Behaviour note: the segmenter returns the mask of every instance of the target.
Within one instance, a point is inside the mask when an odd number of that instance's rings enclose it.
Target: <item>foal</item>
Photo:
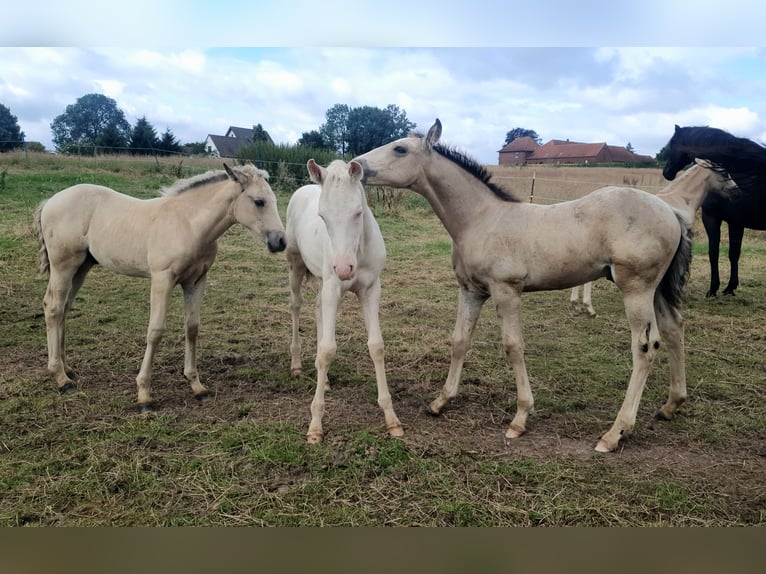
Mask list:
[[[316,315],[317,327],[317,352],[316,356],[317,384],[311,407],[311,420],[307,435],[308,443],[318,443],[323,437],[324,391],[329,388],[327,373],[336,352],[335,328],[337,312],[345,292],[353,291],[359,299],[368,335],[368,348],[375,368],[379,405],[383,411],[387,429],[392,436],[403,436],[402,426],[394,411],[386,379],[384,363],[384,345],[379,323],[379,305],[381,293],[380,274],[385,264],[386,252],[382,234],[366,200],[365,192],[361,183],[362,169],[358,162],[345,163],[339,160],[334,161],[326,168],[319,166],[312,158],[307,164],[309,175],[315,185],[306,185],[295,191],[288,205],[286,226],[287,242],[286,254],[289,266],[290,308],[292,319],[291,374],[301,374],[301,346],[299,336],[299,317],[302,300],[302,285],[305,278],[313,276],[321,279],[321,290],[317,299]]]
[[[212,171],[177,183],[163,191],[163,197],[142,200],[121,194],[107,187],[89,184],[77,184],[61,191],[39,205],[35,213],[35,226],[40,247],[40,271],[50,276],[43,302],[48,341],[48,370],[54,377],[60,393],[75,390],[74,372],[67,366],[65,356],[65,322],[76,295],[91,268],[97,263],[117,273],[151,279],[151,310],[144,357],[137,379],[139,409],[143,412],[151,409],[151,364],[164,330],[166,310],[173,287],[180,284],[184,294],[185,332],[184,376],[190,383],[195,398],[205,398],[209,392],[199,379],[196,358],[200,306],[208,272],[217,255],[217,239],[235,223],[240,223],[267,244],[269,251],[276,252],[285,249],[284,228],[278,213],[275,196],[267,181],[269,174],[250,165],[232,168],[224,163],[224,170]]]

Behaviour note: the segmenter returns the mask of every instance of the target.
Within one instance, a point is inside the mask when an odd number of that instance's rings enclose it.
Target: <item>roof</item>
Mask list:
[[[227,131],[225,136],[208,134],[208,138],[212,141],[221,157],[235,158],[239,150],[245,146],[251,143],[254,135],[254,129],[234,126],[230,126]],[[271,136],[264,130],[268,143],[273,143]]]
[[[499,152],[501,153],[512,152],[533,152],[539,148],[539,144],[531,137],[527,136],[523,136],[514,139],[503,147]]]
[[[530,159],[563,159],[592,158],[598,156],[599,154],[606,145],[605,143],[587,143],[573,142],[558,140],[552,140],[538,148]]]
[[[221,157],[232,158],[236,157],[238,151],[242,148],[250,143],[250,141],[235,137],[230,137],[218,135],[208,135],[208,138],[212,141]]]

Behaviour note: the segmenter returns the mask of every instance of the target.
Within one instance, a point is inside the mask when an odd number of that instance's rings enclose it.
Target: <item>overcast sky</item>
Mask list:
[[[52,150],[50,123],[86,93],[101,93],[115,100],[131,124],[144,115],[160,134],[168,127],[182,143],[204,140],[208,134],[224,134],[229,126],[249,127],[260,122],[276,142],[294,144],[303,132],[319,128],[328,109],[339,102],[352,107],[398,105],[423,132],[438,118],[443,122],[443,141],[461,148],[483,163],[495,164],[507,132],[516,127],[535,130],[542,140],[559,139],[633,146],[636,152],[654,156],[672,135],[674,125],[712,125],[764,143],[766,135],[766,1],[627,2],[586,0],[545,2],[542,8],[519,3],[477,0],[452,7],[448,0],[388,1],[377,6],[369,2],[248,1],[210,2],[137,0],[115,4],[73,0],[66,2],[15,2],[3,9],[0,32],[0,100],[17,118],[28,141],[39,141]]]

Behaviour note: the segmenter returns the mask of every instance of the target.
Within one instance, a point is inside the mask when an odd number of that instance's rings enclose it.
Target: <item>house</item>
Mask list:
[[[205,150],[210,156],[225,158],[235,158],[239,150],[252,142],[256,129],[262,131],[269,143],[273,143],[273,141],[268,133],[259,124],[251,129],[233,126],[229,127],[225,135],[216,135],[208,134],[205,140]]]
[[[623,163],[652,161],[653,157],[634,153],[623,147],[609,145],[603,142],[599,143],[590,143],[574,142],[567,140],[551,140],[541,146],[531,137],[521,137],[512,141],[499,150],[498,165],[551,164]]]

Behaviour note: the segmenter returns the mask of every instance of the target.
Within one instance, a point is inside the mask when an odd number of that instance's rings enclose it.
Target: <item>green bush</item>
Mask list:
[[[278,191],[290,193],[299,187],[310,182],[306,166],[307,161],[312,158],[319,164],[325,166],[335,159],[340,159],[335,152],[310,147],[281,144],[273,144],[265,142],[256,142],[241,149],[237,155],[237,159],[244,161],[252,161],[256,166],[269,172],[271,177],[270,182],[273,188]]]

